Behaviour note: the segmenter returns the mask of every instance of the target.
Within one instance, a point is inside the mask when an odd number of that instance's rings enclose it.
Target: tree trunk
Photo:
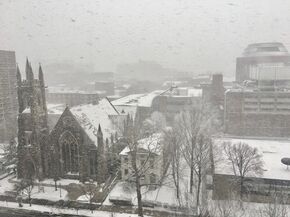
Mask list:
[[[196,205],[197,211],[199,209],[200,197],[201,182],[201,175],[199,172],[198,179],[197,191],[196,198]]]
[[[141,192],[140,177],[137,165],[137,146],[138,145],[134,144],[135,146],[133,151],[132,152],[132,165],[135,175],[136,193],[137,193],[138,211],[138,215],[139,217],[143,217],[143,212],[142,197]]]
[[[241,175],[240,182],[240,198],[242,201],[243,193],[243,178]]]
[[[30,208],[32,206],[31,201],[31,195],[29,194],[28,196],[29,204]]]
[[[55,191],[57,191],[57,181],[55,179],[54,183],[55,181]]]
[[[172,160],[172,165],[171,163],[172,169],[172,174],[176,190],[176,196],[179,202],[179,206],[180,205],[180,201],[179,198],[180,200],[179,196],[180,198],[179,182],[179,165],[175,159],[176,156],[174,156]]]
[[[93,213],[92,200],[90,197],[90,207],[91,213]]]
[[[138,208],[138,215],[139,217],[143,217],[143,212],[142,199],[141,190],[140,181],[140,177],[138,177],[140,176],[136,177],[136,190],[137,194]]]
[[[192,195],[193,191],[193,179],[194,173],[193,164],[191,164],[190,171],[190,192]]]
[[[193,191],[193,182],[194,170],[194,166],[193,162],[194,158],[194,152],[195,140],[196,142],[195,136],[193,139],[192,137],[191,146],[190,161],[190,192],[192,195]]]

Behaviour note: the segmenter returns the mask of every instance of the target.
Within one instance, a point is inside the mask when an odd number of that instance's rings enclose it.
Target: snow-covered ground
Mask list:
[[[48,187],[44,186],[43,188],[44,192],[41,190],[40,190],[38,186],[35,186],[32,191],[32,193],[31,197],[34,198],[40,199],[44,199],[52,201],[64,200],[66,199],[67,191],[63,189],[61,189],[61,194],[59,187],[57,191],[56,192],[54,187]]]
[[[57,181],[57,185],[60,186],[58,185],[65,186],[71,184],[71,183],[78,184],[80,183],[80,181],[75,179],[61,179]],[[40,182],[43,184],[45,184],[53,186],[55,185],[55,183],[53,179],[46,179]],[[14,182],[19,182],[19,181],[16,177],[11,180]],[[37,179],[35,182],[38,183]]]
[[[174,183],[170,174],[171,170],[169,167],[168,173],[164,179],[162,186],[154,190],[149,190],[147,186],[143,186],[141,190],[142,192],[142,200],[146,202],[151,202],[159,205],[160,206],[169,206],[176,207],[185,205],[185,196],[188,192],[189,175],[189,171],[186,166],[184,161],[183,169],[181,167],[180,184],[180,201],[178,201],[176,194],[176,189]],[[136,190],[133,184],[123,181],[119,181],[111,191],[107,197],[104,203],[106,205],[112,205],[109,198],[114,199],[119,198],[117,199],[131,200],[132,204],[137,206],[137,197]]]
[[[43,212],[50,212],[56,214],[67,214],[76,215],[77,213],[77,211],[74,209],[67,209],[69,208],[63,209],[49,206],[35,205],[33,204],[30,208],[28,204],[23,204],[25,205],[21,208],[18,207],[18,203],[8,202],[0,201],[0,210],[1,208],[1,207],[5,207],[21,209],[38,211]],[[90,216],[95,217],[112,217],[112,213],[111,212],[101,211],[94,211],[92,214],[90,210],[79,209],[78,211],[78,215]],[[137,217],[137,215],[136,214],[118,213],[114,213],[113,217]]]
[[[63,189],[61,189],[61,196],[63,197],[60,197],[60,191],[55,191],[55,188],[51,186],[43,186],[44,192],[42,190],[40,191],[38,186],[34,186],[31,196],[32,198],[45,199],[53,201],[64,200],[66,199],[67,191]],[[14,191],[15,189],[15,183],[9,182],[9,179],[13,178],[13,175],[12,175],[0,180],[0,194],[5,194],[5,192],[10,191]]]
[[[0,181],[0,194],[4,194],[6,190],[7,191],[11,191],[14,190],[14,185],[15,185],[14,183],[10,183],[9,180],[9,179],[13,177],[13,175],[11,176],[9,176],[1,180]]]
[[[142,201],[155,202],[174,206],[178,206],[178,202],[175,195],[175,190],[173,187],[167,186],[163,186],[154,190],[150,190],[149,191],[147,187],[142,187]],[[120,182],[116,184],[116,185],[112,190],[106,199],[104,203],[106,205],[112,205],[112,204],[109,200],[114,198],[115,199],[117,198],[127,200],[131,200],[133,204],[133,205],[137,205],[137,197],[135,188],[131,185],[125,182]]]

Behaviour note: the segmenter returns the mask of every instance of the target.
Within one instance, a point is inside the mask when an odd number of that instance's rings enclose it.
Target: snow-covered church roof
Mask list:
[[[155,154],[160,155],[162,150],[162,146],[163,136],[165,136],[161,133],[155,133],[145,138],[138,140],[138,149],[142,149]],[[130,153],[130,148],[127,146],[121,151],[119,155],[128,155],[129,151]]]
[[[104,141],[106,138],[110,138],[111,134],[115,133],[115,128],[112,121],[111,117],[119,115],[117,111],[113,106],[108,100],[108,99],[105,98],[101,100],[96,104],[88,104],[76,106],[71,108],[70,110],[71,112],[92,141],[96,144],[97,144],[97,132],[99,124],[101,125]]]

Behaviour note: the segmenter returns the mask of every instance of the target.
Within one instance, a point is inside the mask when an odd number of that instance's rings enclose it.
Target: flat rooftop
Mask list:
[[[281,158],[290,158],[290,140],[274,140],[252,139],[248,139],[226,138],[218,138],[214,140],[214,146],[215,150],[218,150],[218,155],[222,157],[219,159],[215,166],[215,174],[220,174],[235,175],[232,171],[231,166],[226,160],[226,155],[222,150],[222,146],[225,142],[229,142],[232,144],[240,143],[245,143],[254,148],[257,148],[259,153],[262,155],[262,159],[264,163],[263,174],[261,178],[275,179],[280,180],[290,180],[290,166],[287,170],[287,166],[281,163]]]
[[[259,43],[249,44],[245,50],[244,49],[243,56],[246,57],[267,56],[289,56],[288,50],[286,48],[283,44],[284,43],[276,42],[267,42],[263,43]]]

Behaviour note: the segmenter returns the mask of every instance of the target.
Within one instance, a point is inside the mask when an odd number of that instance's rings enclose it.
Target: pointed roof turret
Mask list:
[[[30,68],[28,59],[26,56],[26,68],[25,66],[26,80],[30,79],[29,78],[29,74]]]
[[[21,84],[21,79],[22,81],[21,76],[21,75],[18,64],[17,65],[17,71],[16,75],[17,79],[17,85],[20,86]]]
[[[41,65],[39,62],[39,80],[41,85],[44,86],[44,77]]]
[[[26,70],[25,68],[26,74],[26,80],[33,81],[34,79],[34,77],[31,65],[29,61],[28,62],[28,57],[26,60]]]
[[[97,137],[103,137],[103,134],[101,129],[101,125],[99,123],[98,128]]]
[[[29,63],[30,72],[29,70],[30,74],[30,76],[29,77],[31,81],[34,80],[34,76],[32,68],[31,63]]]

